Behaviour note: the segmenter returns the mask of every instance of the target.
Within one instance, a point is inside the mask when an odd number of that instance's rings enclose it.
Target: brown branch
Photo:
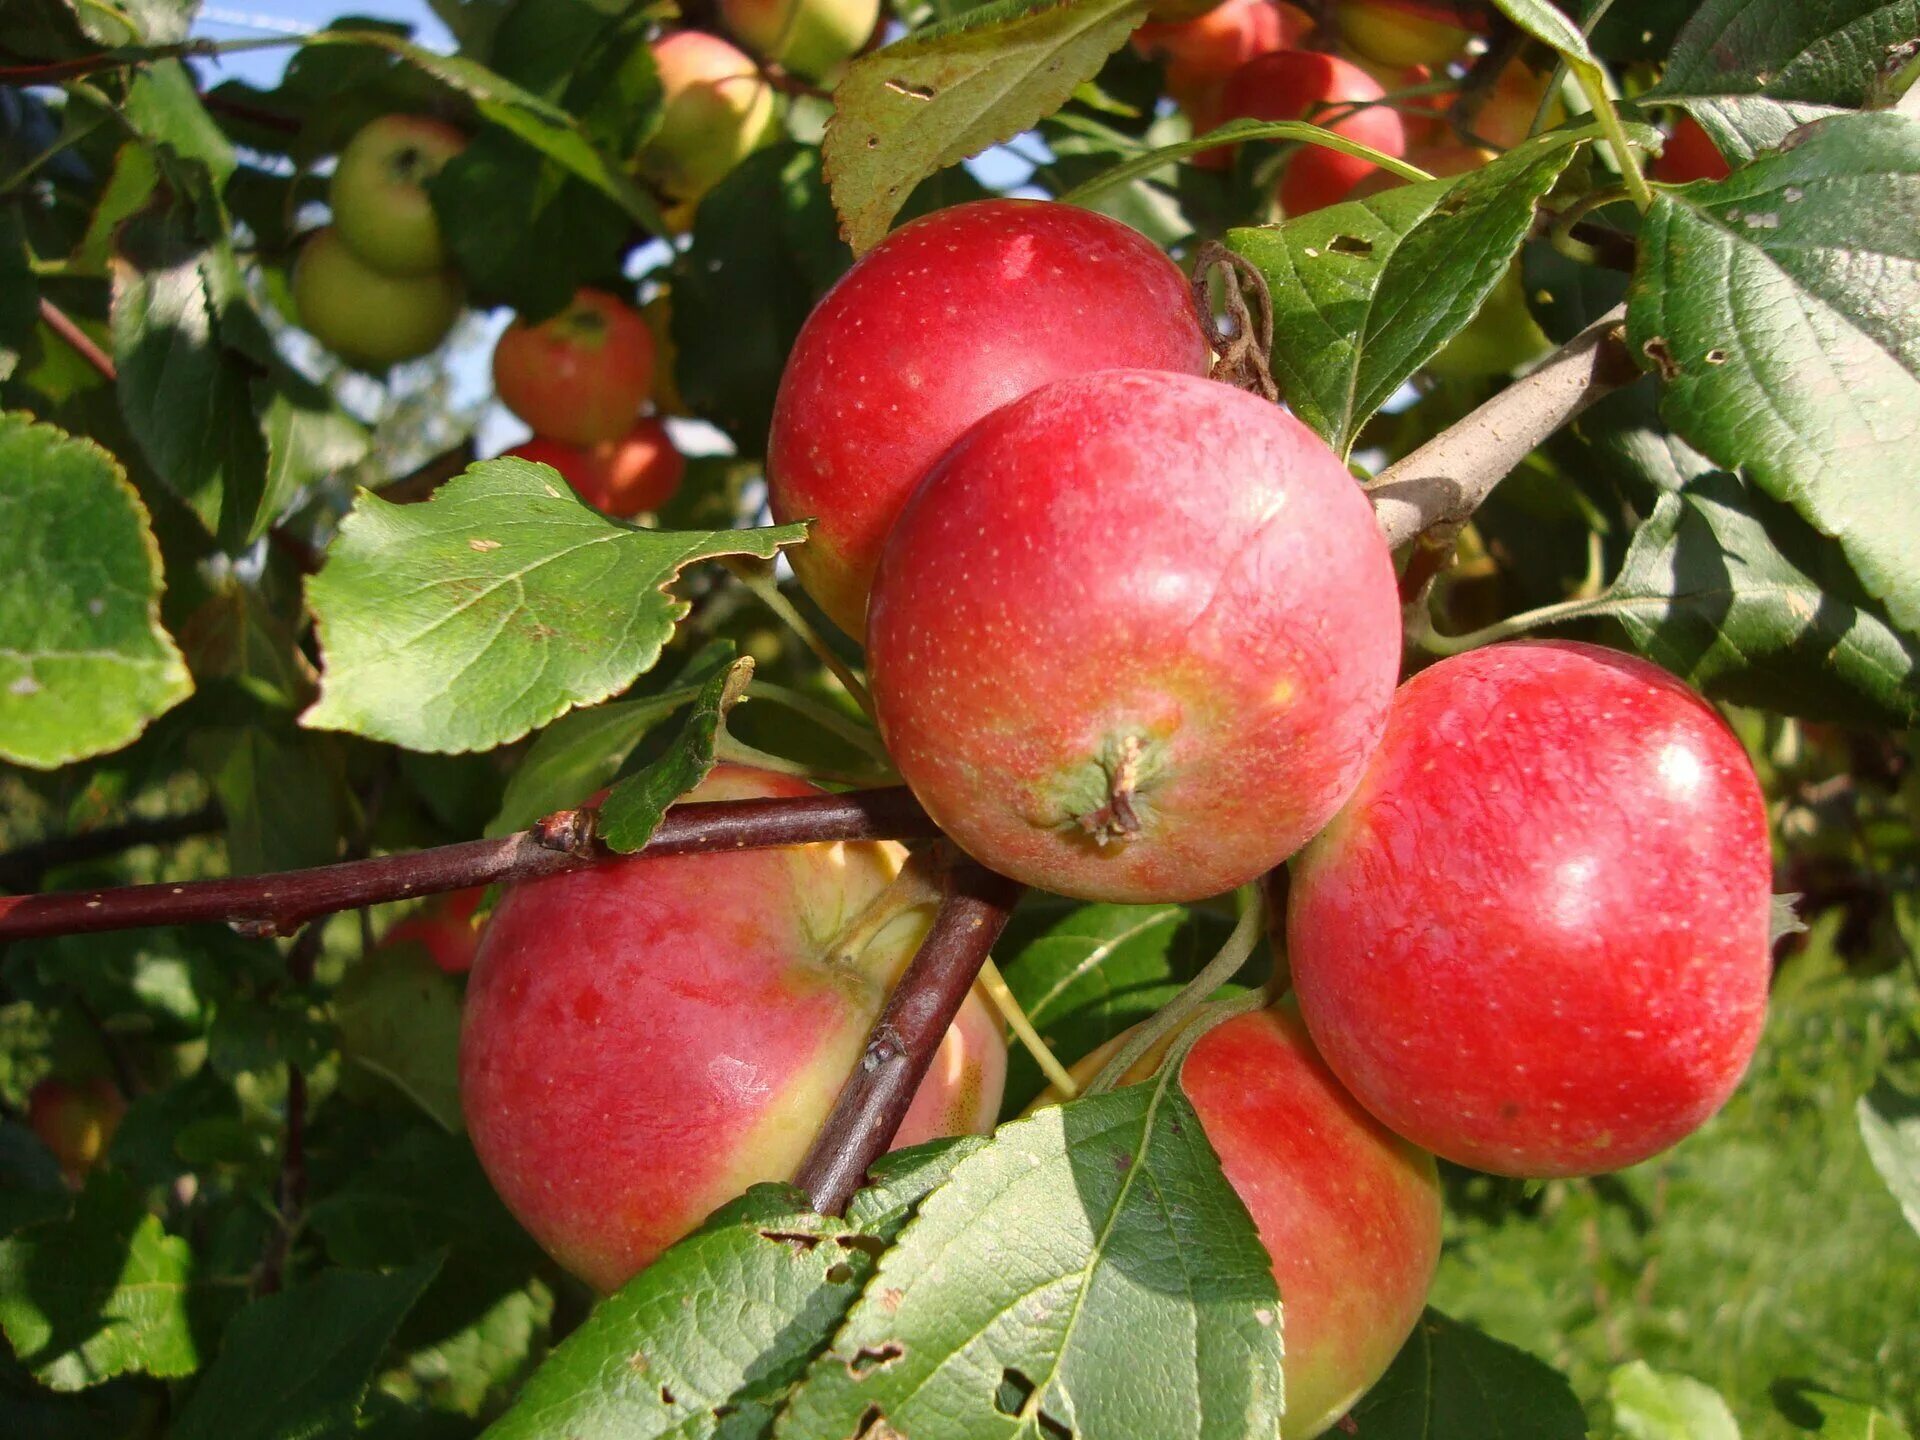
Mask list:
[[[863,1055],[795,1177],[818,1212],[838,1215],[863,1181],[871,1164],[888,1149],[936,1052],[1022,891],[1021,885],[962,858],[945,872],[945,894],[932,926],[869,1035]]]
[[[127,823],[49,839],[0,854],[0,889],[22,891],[34,889],[48,870],[113,855],[146,845],[161,845],[218,831],[224,822],[219,806],[210,804],[196,811]]]
[[[117,371],[113,361],[75,321],[49,299],[42,296],[39,302],[39,310],[42,320],[85,361],[109,383],[117,383]]]
[[[1395,550],[1441,527],[1462,525],[1502,479],[1544,440],[1594,402],[1639,376],[1624,344],[1624,307],[1616,307],[1586,328],[1537,367],[1439,435],[1383,471],[1368,488],[1382,531]]]
[[[429,459],[413,470],[376,488],[374,493],[391,503],[409,503],[425,499],[443,482],[461,473],[478,459],[473,439],[469,436],[451,448]]]
[[[171,924],[226,923],[252,936],[285,934],[315,917],[367,905],[579,869],[618,858],[597,840],[591,811],[562,811],[515,835],[274,874],[0,898],[0,941]],[[693,803],[673,807],[642,854],[681,855],[820,842],[926,838],[939,832],[904,787],[888,787],[835,795]]]

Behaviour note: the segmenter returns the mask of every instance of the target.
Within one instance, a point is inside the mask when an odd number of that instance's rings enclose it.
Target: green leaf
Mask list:
[[[1356,1405],[1351,1418],[1357,1433],[1369,1440],[1581,1440],[1588,1433],[1584,1413],[1565,1377],[1539,1360],[1429,1308],[1385,1376]]]
[[[331,1052],[331,1036],[308,997],[298,992],[281,992],[269,998],[243,993],[222,1004],[209,1036],[209,1062],[215,1073],[231,1082],[244,1076],[278,1075],[286,1065],[310,1070]]]
[[[1590,66],[1597,63],[1581,30],[1567,14],[1548,0],[1492,0],[1496,7],[1521,30],[1572,61],[1583,62]]]
[[[1593,609],[1617,617],[1637,650],[1717,698],[1814,719],[1865,721],[1902,728],[1920,720],[1920,646],[1895,630],[1836,551],[1788,508],[1721,472],[1712,472],[1660,497],[1650,518],[1636,531],[1618,578]]]
[[[1799,1429],[1811,1432],[1823,1440],[1910,1440],[1909,1433],[1899,1422],[1874,1406],[1838,1396],[1806,1382],[1781,1382],[1774,1387],[1775,1405]]]
[[[26,1227],[58,1219],[68,1212],[72,1199],[56,1159],[27,1126],[0,1119],[0,1238]]]
[[[653,664],[687,605],[664,590],[685,565],[714,556],[744,554],[766,559],[805,536],[804,525],[739,531],[665,533],[620,526],[579,502],[551,469],[515,458],[475,465],[423,503],[397,506],[363,491],[307,592],[326,661],[320,699],[302,718],[310,726],[343,730],[419,750],[460,752],[506,744],[576,706],[593,705],[623,689]]]
[[[366,427],[342,410],[325,391],[284,368],[252,384],[250,396],[264,436],[267,458],[265,481],[251,539],[263,532],[266,525],[284,513],[307,487],[320,484],[353,469],[369,455],[370,437]]]
[[[333,1270],[303,1285],[253,1303],[228,1324],[219,1354],[197,1386],[170,1432],[174,1440],[299,1440],[352,1433],[375,1368],[399,1324],[440,1268],[437,1259],[391,1274]]]
[[[1920,1233],[1920,1098],[1902,1091],[1883,1081],[1859,1101],[1857,1114],[1861,1135],[1874,1165],[1901,1206],[1910,1225]]]
[[[1660,195],[1646,217],[1628,307],[1630,345],[1663,379],[1662,413],[1677,433],[1725,469],[1742,469],[1766,492],[1792,505],[1819,531],[1838,539],[1861,579],[1903,629],[1920,632],[1920,514],[1908,502],[1920,478],[1920,133],[1920,122],[1883,113],[1823,120],[1803,130],[1791,150],[1755,161],[1721,183],[1700,183]]]
[[[107,452],[19,414],[0,415],[0,759],[43,770],[121,748],[190,693],[193,685],[181,654],[159,623],[160,555],[143,506],[120,466]]]
[[[1687,1376],[1657,1372],[1638,1359],[1613,1371],[1607,1386],[1616,1427],[1627,1440],[1740,1440],[1740,1429],[1717,1391]]]
[[[1705,0],[1679,35],[1660,83],[1642,97],[1643,102],[1681,104],[1700,122],[1722,151],[1737,163],[1782,142],[1793,129],[1838,109],[1861,107],[1872,98],[1875,82],[1900,45],[1920,33],[1920,0],[1826,0],[1814,6],[1796,0]]]
[[[450,1254],[456,1269],[489,1258],[525,1269],[539,1263],[540,1252],[495,1195],[466,1136],[422,1126],[352,1170],[343,1183],[315,1203],[308,1218],[333,1264],[364,1269],[404,1267],[443,1251]]]
[[[460,988],[452,978],[416,954],[375,951],[350,971],[333,995],[332,1014],[339,1031],[343,1058],[393,1084],[449,1132],[463,1125],[458,1088],[458,1053],[460,1022]]]
[[[217,190],[222,189],[238,164],[233,146],[205,108],[186,67],[178,61],[163,60],[139,67],[133,74],[121,114],[136,133],[173,150],[179,156],[205,164]]]
[[[600,807],[598,834],[616,852],[629,853],[641,849],[652,836],[670,805],[704,780],[713,767],[727,712],[740,700],[752,678],[754,663],[751,657],[739,657],[703,683],[684,724],[663,755],[643,769],[615,784]]]
[[[846,238],[859,255],[881,239],[914,186],[931,174],[1024,131],[1065,103],[1079,84],[1091,79],[1145,16],[1149,0],[1000,0],[886,46],[854,63],[837,86],[823,145],[825,171]]]
[[[1572,155],[1568,135],[1541,136],[1467,176],[1395,187],[1363,200],[1344,202],[1273,227],[1231,230],[1226,244],[1256,266],[1268,282],[1274,305],[1273,373],[1290,408],[1343,455],[1351,450],[1363,425],[1398,388],[1472,319],[1504,274],[1532,225],[1535,207],[1558,179]]]
[[[1165,1071],[1152,1082],[1046,1110],[1001,1128],[992,1141],[960,1162],[886,1255],[828,1351],[813,1364],[775,1429],[785,1440],[819,1440],[887,1429],[920,1440],[981,1440],[993,1436],[1055,1434],[1203,1437],[1272,1436],[1282,1410],[1280,1304],[1267,1255],[1178,1086]]]
[[[282,713],[249,714],[252,724],[209,725],[190,734],[187,746],[215,791],[226,825],[229,864],[234,874],[262,874],[322,864],[337,859],[342,820],[341,783],[321,736],[296,730]]]
[[[0,1243],[0,1325],[18,1357],[41,1383],[56,1391],[76,1391],[133,1371],[168,1379],[192,1374],[201,1363],[187,1315],[193,1264],[187,1242],[167,1234],[158,1218],[147,1213],[140,1193],[124,1177],[96,1171],[69,1218],[30,1227]]]

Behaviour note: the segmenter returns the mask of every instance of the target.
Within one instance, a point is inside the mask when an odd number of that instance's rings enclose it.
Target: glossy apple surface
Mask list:
[[[884,552],[869,619],[871,676],[881,732],[903,776],[945,831],[989,867],[1060,895],[1115,901],[1189,900],[1226,891],[1281,862],[1328,821],[1357,779],[1381,733],[1400,658],[1399,605],[1391,561],[1360,486],[1321,440],[1280,408],[1220,382],[1168,372],[1110,371],[1055,382],[988,416],[940,460],[904,509]]]
[[[375,371],[429,353],[445,338],[461,311],[464,296],[457,276],[443,269],[418,276],[390,276],[367,265],[348,248],[331,226],[315,232],[303,245],[293,268],[292,293],[301,325],[328,349],[354,365]]]
[[[720,0],[720,10],[727,27],[748,49],[775,62],[790,71],[819,82],[835,75],[872,35],[879,18],[880,0]]]
[[[1335,133],[1396,157],[1405,151],[1405,131],[1398,113],[1378,105],[1341,115],[1324,111],[1321,107],[1378,100],[1386,93],[1363,69],[1334,55],[1286,49],[1254,58],[1234,73],[1221,93],[1219,119],[1314,120]],[[1316,145],[1302,143],[1285,164],[1278,191],[1281,206],[1289,217],[1337,203],[1378,168],[1372,162]]]
[[[1660,154],[1649,167],[1652,178],[1663,183],[1678,184],[1704,179],[1721,180],[1731,175],[1731,166],[1700,124],[1690,116],[1683,115],[1675,124]]]
[[[1473,35],[1463,23],[1458,7],[1421,0],[1339,0],[1333,8],[1334,21],[1341,38],[1356,51],[1380,65],[1443,67],[1460,55]]]
[[[462,974],[470,970],[479,945],[480,932],[473,922],[487,887],[476,887],[435,897],[419,907],[388,930],[381,945],[416,944],[423,948],[438,968],[447,974]]]
[[[861,259],[815,307],[789,356],[777,397],[768,452],[769,498],[777,521],[817,520],[807,543],[787,552],[804,587],[836,623],[857,639],[863,632],[867,596],[887,531],[927,467],[976,420],[1052,379],[1122,366],[1206,374],[1211,353],[1185,277],[1150,241],[1118,221],[1073,206],[1030,200],[985,200],[948,208],[900,227]]]
[[[1664,1150],[1707,1120],[1735,1087],[1762,1030],[1769,978],[1770,855],[1764,799],[1746,754],[1718,715],[1680,682],[1651,664],[1590,645],[1551,642],[1491,646],[1443,661],[1412,679],[1396,697],[1386,737],[1349,805],[1295,864],[1287,925],[1292,974],[1305,1019],[1327,1062],[1362,1103],[1394,1131],[1450,1160],[1496,1173],[1536,1178],[1616,1170]]]
[[[440,269],[448,261],[442,235],[426,186],[447,162],[465,148],[466,136],[454,127],[428,117],[398,114],[378,118],[361,129],[342,151],[328,189],[334,228],[351,250],[369,266],[392,275],[419,275]]]
[[[687,29],[670,34],[653,44],[653,54],[664,93],[661,122],[638,156],[640,171],[674,201],[689,205],[701,197],[762,142],[774,117],[774,92],[751,57],[717,36]]]
[[[582,447],[617,439],[631,428],[652,387],[655,358],[652,335],[638,311],[617,297],[599,290],[581,289],[563,311],[532,327],[519,318],[503,333],[493,353],[492,373],[499,399],[539,435]]]
[[[1226,0],[1194,19],[1169,23],[1148,23],[1135,30],[1131,42],[1136,51],[1147,58],[1164,57],[1167,93],[1192,113],[1197,105],[1203,109],[1236,68],[1258,55],[1300,44],[1312,29],[1311,18],[1295,6],[1273,0]]]
[[[753,1183],[791,1177],[862,1051],[868,1029],[926,926],[926,916],[902,916],[852,961],[832,955],[830,945],[897,872],[898,846],[821,845],[675,858],[633,858],[516,885],[506,893],[489,923],[469,984],[461,1045],[461,1100],[481,1163],[509,1208],[562,1265],[604,1291],[619,1286],[718,1206]],[[991,1127],[1004,1083],[1005,1051],[998,1022],[976,996],[968,1000],[917,1094],[896,1145]],[[702,800],[817,794],[801,781],[723,766],[688,798]]]

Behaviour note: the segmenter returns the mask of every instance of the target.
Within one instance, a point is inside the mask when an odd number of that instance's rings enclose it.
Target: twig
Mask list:
[[[20,86],[52,85],[106,70],[124,68],[166,59],[215,58],[222,54],[303,45],[308,38],[304,34],[218,41],[199,38],[176,43],[99,52],[54,62],[0,67],[0,84]]]
[[[224,822],[219,806],[210,804],[196,811],[127,823],[48,839],[0,855],[0,889],[23,891],[34,889],[48,870],[116,854],[146,845],[161,845],[218,831]]]
[[[1586,328],[1537,367],[1426,444],[1382,472],[1368,488],[1378,520],[1390,546],[1396,549],[1439,527],[1462,525],[1495,487],[1535,447],[1594,402],[1638,377],[1624,342],[1624,307],[1617,307]]]
[[[964,858],[947,869],[945,896],[927,935],[871,1032],[861,1059],[799,1169],[796,1181],[819,1213],[840,1214],[873,1163],[891,1143],[940,1044],[976,978],[1023,887]]]
[[[394,503],[409,503],[425,499],[443,482],[459,474],[475,462],[477,453],[473,440],[470,436],[446,451],[431,458],[413,470],[378,487],[373,491],[382,499]]]
[[[1006,1023],[1037,1064],[1056,1093],[1069,1101],[1079,1094],[1079,1083],[1040,1035],[992,959],[988,958],[981,967],[980,984]]]
[[[86,362],[109,383],[117,383],[117,371],[113,361],[74,320],[49,299],[42,295],[39,304],[41,319]]]
[[[0,898],[0,941],[184,923],[226,923],[251,935],[285,934],[316,917],[361,906],[582,868],[618,858],[596,840],[591,811],[561,811],[514,835],[269,875]],[[643,852],[650,855],[680,855],[819,842],[927,838],[939,832],[904,787],[888,787],[836,795],[690,803],[673,807]]]

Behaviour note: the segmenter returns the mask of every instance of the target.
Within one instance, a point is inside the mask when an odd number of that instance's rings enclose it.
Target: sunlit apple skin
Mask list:
[[[720,12],[728,29],[750,50],[797,74],[818,81],[832,77],[867,41],[879,19],[880,0],[720,0]]]
[[[1222,91],[1220,119],[1302,120],[1312,118],[1318,106],[1380,99],[1385,92],[1371,76],[1354,64],[1321,52],[1284,50],[1256,57],[1234,73]],[[1302,144],[1287,162],[1277,191],[1282,208],[1288,216],[1303,214],[1338,202],[1378,168],[1371,162],[1316,145]],[[1390,108],[1377,106],[1353,112],[1326,125],[1335,133],[1396,157],[1405,151],[1405,132],[1399,115]]]
[[[509,1209],[563,1266],[602,1290],[615,1289],[722,1203],[756,1182],[790,1178],[861,1053],[867,1031],[927,922],[903,916],[852,964],[829,962],[828,946],[898,870],[899,847],[849,844],[620,861],[519,884],[508,890],[489,923],[468,987],[461,1046],[461,1092],[468,1127],[483,1166]],[[949,1031],[895,1143],[901,1145],[992,1126],[1004,1083],[1005,1051],[998,1024],[975,996]],[[704,800],[816,794],[805,783],[762,772],[722,766],[688,798]]]
[[[1703,179],[1722,180],[1731,175],[1731,166],[1699,123],[1690,116],[1682,115],[1675,124],[1659,156],[1653,162],[1649,172],[1655,180],[1670,184],[1681,184]]]
[[[368,265],[391,275],[422,275],[448,263],[442,233],[425,186],[449,160],[464,149],[467,137],[454,127],[428,117],[394,114],[375,119],[357,132],[340,154],[329,191],[334,227],[342,240]]]
[[[1616,1170],[1664,1150],[1705,1122],[1734,1089],[1762,1030],[1769,976],[1770,855],[1763,795],[1743,749],[1718,716],[1679,681],[1651,664],[1586,644],[1495,645],[1440,662],[1401,688],[1382,745],[1348,807],[1295,863],[1287,928],[1292,975],[1307,1024],[1328,1063],[1362,1103],[1394,1131],[1450,1160],[1496,1173],[1536,1178]]]
[[[1164,56],[1167,92],[1192,114],[1197,106],[1203,110],[1234,70],[1255,56],[1302,43],[1313,27],[1311,17],[1295,6],[1273,0],[1227,0],[1193,19],[1169,23],[1148,23],[1137,28],[1130,43],[1144,57]]]
[[[820,302],[802,329],[788,360],[777,397],[768,452],[769,499],[777,521],[817,520],[806,544],[787,552],[804,587],[841,629],[861,637],[869,589],[888,529],[926,468],[977,419],[1053,379],[1100,369],[1134,367],[1206,374],[1210,350],[1185,277],[1149,240],[1120,222],[1074,206],[1030,200],[983,200],[946,209],[901,227],[863,257]]]
[[[1442,1238],[1442,1201],[1434,1158],[1386,1130],[1342,1087],[1315,1049],[1293,1003],[1284,1002],[1220,1023],[1198,1040],[1184,1061],[1179,1082],[1234,1189],[1254,1220],[1282,1296],[1286,1403],[1281,1440],[1309,1440],[1328,1431],[1383,1374],[1418,1321],[1437,1270]],[[1117,1038],[1074,1067],[1075,1077],[1088,1081],[1120,1042]],[[1128,1071],[1127,1082],[1146,1080],[1162,1063],[1162,1045]]]
[[[1281,862],[1333,816],[1381,734],[1400,656],[1398,604],[1391,562],[1360,487],[1319,438],[1280,408],[1219,382],[1169,372],[1111,371],[1058,381],[988,416],[937,463],[904,510],[885,549],[868,622],[871,676],[880,729],[902,775],[945,831],[989,867],[1060,895],[1119,901],[1189,900],[1224,892]],[[1132,772],[1133,830],[1111,793]]]
[[[480,930],[472,923],[485,894],[485,887],[475,887],[435,897],[394,925],[383,938],[382,945],[417,944],[423,948],[438,968],[447,974],[463,974],[471,969],[480,942]]]
[[[293,268],[292,293],[301,325],[328,349],[354,365],[375,371],[429,353],[445,338],[461,311],[464,295],[457,275],[445,269],[418,276],[390,276],[364,263],[340,238],[332,226],[316,231],[303,245]]]
[[[605,292],[582,288],[564,310],[533,327],[517,318],[498,340],[492,359],[492,374],[499,399],[539,435],[580,446],[590,446],[618,438],[632,427],[653,383],[655,357],[652,335],[636,308]]]
[[[1458,7],[1412,0],[1340,0],[1333,8],[1335,26],[1345,43],[1369,59],[1385,65],[1442,67],[1460,55],[1473,33],[1460,23]]]
[[[653,55],[664,92],[661,123],[642,149],[637,161],[640,172],[676,202],[695,202],[761,143],[774,116],[774,92],[751,57],[719,37],[689,29],[671,34],[653,44]]]
[[[644,418],[619,439],[586,448],[538,436],[504,454],[549,466],[558,471],[580,498],[604,512],[622,518],[657,511],[676,495],[685,476],[686,462],[659,419]]]
[[[27,1125],[55,1157],[69,1183],[77,1188],[106,1152],[127,1105],[117,1086],[104,1078],[97,1077],[78,1084],[46,1079],[35,1086],[28,1099]]]

